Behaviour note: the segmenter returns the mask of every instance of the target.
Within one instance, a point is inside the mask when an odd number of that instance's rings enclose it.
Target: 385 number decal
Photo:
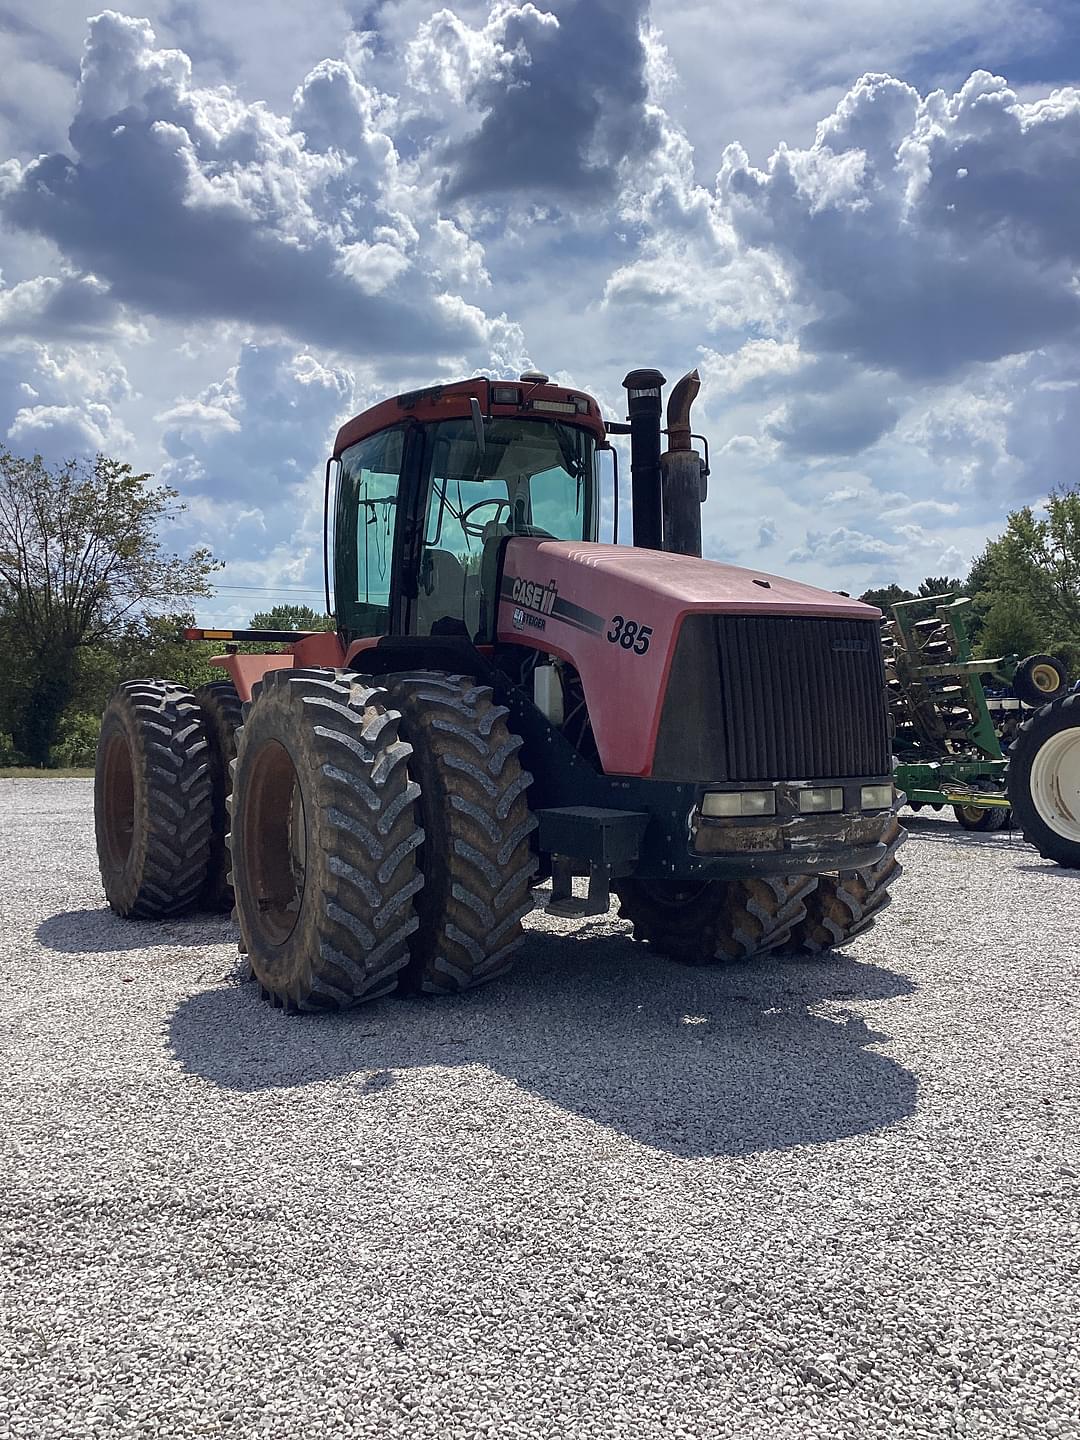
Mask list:
[[[643,655],[648,651],[653,628],[616,614],[611,621],[611,628],[606,635],[607,640],[639,655]]]

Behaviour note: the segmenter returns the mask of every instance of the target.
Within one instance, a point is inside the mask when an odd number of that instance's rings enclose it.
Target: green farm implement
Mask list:
[[[1001,829],[1010,820],[1006,748],[1021,724],[1024,705],[1041,706],[1064,694],[1068,683],[1063,665],[1051,656],[973,658],[970,634],[972,601],[947,594],[897,603],[882,621],[882,640],[893,733],[896,786],[905,793],[912,808],[952,806],[958,822],[969,830],[987,831]],[[1013,691],[1009,698],[988,697],[984,682]]]

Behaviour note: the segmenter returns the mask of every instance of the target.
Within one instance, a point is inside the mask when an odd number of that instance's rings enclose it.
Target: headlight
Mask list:
[[[842,811],[844,801],[842,787],[816,787],[799,790],[799,808],[801,813],[828,813]]]
[[[894,790],[892,784],[878,784],[861,787],[861,806],[863,810],[886,809],[892,807],[894,796]]]
[[[701,805],[702,816],[709,818],[730,818],[775,815],[775,792],[770,791],[706,792]]]

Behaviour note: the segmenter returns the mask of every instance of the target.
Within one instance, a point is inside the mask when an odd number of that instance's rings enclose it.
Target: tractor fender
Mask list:
[[[232,680],[238,696],[245,704],[251,700],[252,687],[270,671],[294,668],[341,668],[345,663],[345,651],[338,636],[331,632],[320,632],[309,635],[293,644],[285,653],[260,653],[252,654],[230,653],[213,657],[210,663],[226,671]]]

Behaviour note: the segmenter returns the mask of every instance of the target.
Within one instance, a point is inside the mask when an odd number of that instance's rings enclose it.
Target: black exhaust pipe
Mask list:
[[[663,530],[661,488],[661,390],[666,381],[664,376],[656,369],[640,369],[628,373],[623,382],[628,394],[628,419],[630,426],[633,543],[636,548],[663,549]]]

